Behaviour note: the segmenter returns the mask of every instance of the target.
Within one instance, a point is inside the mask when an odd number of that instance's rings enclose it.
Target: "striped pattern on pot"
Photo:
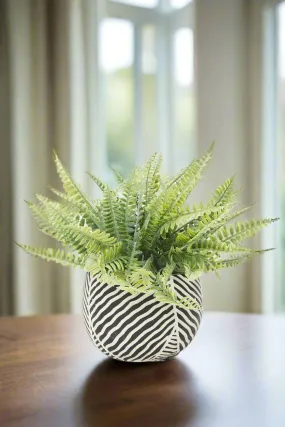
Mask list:
[[[200,324],[202,311],[186,310],[173,305],[158,302],[151,294],[142,294],[134,295],[100,282],[95,276],[91,277],[88,272],[84,288],[83,309],[84,320],[89,336],[98,349],[107,355],[115,359],[130,362],[153,362],[166,360],[175,356],[189,345],[195,336]],[[190,296],[202,306],[202,297],[200,281],[189,281],[181,275],[173,275],[170,279],[179,297]]]

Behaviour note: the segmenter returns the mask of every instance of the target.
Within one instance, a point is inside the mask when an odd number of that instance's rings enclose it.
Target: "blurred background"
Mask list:
[[[285,310],[285,254],[284,199],[285,113],[285,1],[261,0],[0,0],[0,138],[1,144],[0,179],[0,315],[23,315],[81,311],[81,297],[84,274],[31,258],[14,245],[13,241],[36,245],[50,245],[49,240],[38,232],[24,200],[33,200],[36,192],[48,194],[47,184],[58,186],[50,152],[55,148],[75,179],[95,197],[99,195],[84,173],[88,170],[112,183],[113,177],[108,166],[114,166],[125,175],[137,164],[143,163],[153,152],[158,151],[164,155],[164,171],[172,174],[188,163],[216,140],[215,159],[191,200],[205,200],[221,182],[236,172],[238,186],[243,187],[242,204],[257,202],[249,216],[282,216],[279,224],[267,230],[253,242],[258,247],[277,247],[275,251],[240,267],[224,272],[220,281],[212,275],[203,278],[205,309],[244,312],[279,312]]]

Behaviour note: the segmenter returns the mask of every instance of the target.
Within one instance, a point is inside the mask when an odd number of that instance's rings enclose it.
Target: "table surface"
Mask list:
[[[75,426],[98,427],[182,427],[186,426],[205,427],[285,427],[285,317],[218,313],[206,313],[197,336],[191,345],[174,360],[160,363],[132,364],[114,361],[105,357],[90,342],[80,316],[64,315],[40,317],[12,318],[0,318],[0,427],[71,427]]]

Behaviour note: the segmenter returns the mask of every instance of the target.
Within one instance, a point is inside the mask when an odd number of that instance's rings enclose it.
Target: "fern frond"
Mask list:
[[[166,288],[168,282],[170,277],[173,273],[174,270],[176,266],[176,263],[173,261],[169,263],[161,270],[163,271],[159,272],[157,277],[160,284],[161,284],[162,288]]]
[[[147,206],[148,204],[153,198],[156,194],[160,186],[160,174],[159,174],[162,161],[162,156],[156,153],[150,158],[150,159],[148,163],[146,165],[147,172],[146,176],[145,195],[145,205]]]
[[[120,184],[123,184],[125,181],[123,176],[122,175],[122,174],[112,167],[111,168],[111,169],[114,173],[117,181],[119,185]]]
[[[253,203],[252,205],[242,208],[236,211],[230,213],[224,216],[224,222],[228,222],[227,223],[240,216],[249,211],[254,205]]]
[[[144,238],[148,248],[151,245],[152,240],[147,236],[155,234],[168,216],[184,205],[189,195],[200,179],[202,173],[212,156],[212,152],[215,144],[212,144],[205,154],[199,159],[194,160],[190,166],[182,170],[182,172],[175,176],[161,194],[156,197],[146,208],[147,214],[143,227],[144,231]]]
[[[208,238],[206,239],[202,239],[187,246],[187,251],[189,252],[193,252],[206,249],[212,251],[217,252],[240,253],[242,252],[247,253],[251,253],[253,250],[249,248],[238,246],[232,242],[227,242],[217,241],[216,239],[212,238]]]
[[[114,193],[108,189],[104,191],[103,198],[101,204],[102,213],[104,230],[105,231],[112,236],[116,237],[117,240],[120,240],[120,229],[118,221],[118,216],[117,205]]]
[[[193,310],[197,311],[201,310],[201,307],[194,298],[187,297],[179,298],[178,298],[176,293],[171,290],[171,288],[167,289],[163,289],[155,288],[157,289],[153,289],[153,294],[157,301],[161,302],[162,303],[169,304],[177,306],[186,310]]]
[[[140,237],[140,221],[142,214],[142,192],[140,192],[139,196],[138,194],[137,205],[136,220],[134,225],[134,229],[133,238],[131,249],[129,259],[129,266],[131,265],[135,257],[141,253],[139,249],[141,235]]]
[[[131,270],[128,277],[127,276],[127,281],[129,282],[131,287],[135,288],[137,291],[142,292],[147,292],[153,285],[155,281],[156,277],[154,273],[150,270],[146,269],[147,268],[137,266],[136,268],[132,269]]]
[[[74,246],[80,245],[84,246],[86,250],[90,253],[97,253],[105,248],[112,247],[117,244],[122,245],[116,239],[103,231],[97,229],[95,230],[87,226],[69,225],[65,225],[62,231],[69,236],[69,240],[74,242]]]
[[[219,206],[227,204],[232,202],[235,196],[234,187],[234,180],[235,176],[232,176],[232,177],[228,179],[216,189],[210,201],[209,202],[209,206]]]
[[[19,247],[23,249],[28,253],[35,257],[41,258],[47,261],[51,261],[60,264],[64,266],[71,266],[71,267],[84,269],[84,257],[70,252],[66,252],[62,250],[58,249],[48,248],[37,248],[32,246],[16,243]]]
[[[81,191],[79,187],[72,179],[70,175],[64,167],[60,160],[59,159],[55,151],[53,152],[54,156],[54,162],[55,162],[58,174],[62,182],[63,186],[64,189],[69,198],[74,202],[85,205],[92,213],[93,211],[93,207],[86,195]]]
[[[234,267],[252,258],[253,256],[253,254],[248,254],[250,255],[239,256],[229,259],[220,260],[216,262],[215,267],[215,269],[220,269]]]
[[[158,208],[160,204],[161,200],[166,203],[166,207],[163,212],[163,217],[176,206],[182,206],[185,202],[191,192],[199,181],[203,172],[211,158],[214,147],[214,143],[212,143],[210,147],[205,154],[205,155],[200,158],[193,161],[190,166],[182,170],[169,184],[161,195],[154,204],[155,207]]]
[[[31,211],[33,215],[37,222],[40,229],[43,227],[48,225],[49,224],[48,217],[43,209],[38,205],[34,203],[28,202],[30,201],[25,201],[25,202]],[[53,227],[52,227],[53,229],[55,228]]]
[[[183,273],[184,273],[187,280],[192,281],[196,280],[203,274],[203,270],[200,270],[192,271],[190,267],[186,262],[184,265],[183,263]]]
[[[183,297],[185,298],[179,298],[175,290],[174,284],[171,279],[171,276],[175,270],[176,264],[174,261],[169,262],[158,275],[157,278],[158,278],[159,288],[155,287],[153,292],[156,299],[161,302],[172,304],[178,306],[187,310],[191,309],[194,310],[200,310],[201,308],[199,304],[197,303],[195,299],[191,298]]]
[[[39,226],[39,230],[45,234],[55,239],[60,242],[64,246],[72,246],[73,241],[69,239],[71,238],[64,231],[64,227],[69,224],[75,224],[77,220],[77,215],[71,212],[59,203],[52,201],[47,198],[37,194],[37,197],[40,202],[38,205],[31,203],[27,203],[37,221]],[[72,248],[75,250],[78,250],[84,253],[84,248],[78,245]]]
[[[179,232],[189,225],[190,225],[193,220],[196,220],[205,214],[209,214],[209,215],[213,212],[224,212],[224,207],[219,207],[221,206],[216,207],[206,208],[202,205],[200,205],[200,210],[195,207],[191,210],[186,208],[182,213],[179,212],[176,217],[174,217],[166,221],[160,226],[156,235],[154,236],[156,237],[159,235],[163,235],[169,232],[175,233]]]
[[[187,232],[185,233],[190,232],[188,243],[183,247],[185,248],[190,245],[192,245],[196,242],[203,238],[207,237],[208,234],[211,234],[211,231],[217,227],[217,226],[223,219],[226,214],[222,211],[220,212],[212,212],[211,216],[207,213],[206,213],[202,216],[200,221],[198,224],[198,230],[193,233],[192,233],[191,229],[186,231]]]
[[[201,274],[212,271],[217,274],[220,269],[237,265],[266,250],[254,250],[239,245],[243,240],[254,235],[264,227],[277,220],[269,219],[241,222],[231,225],[231,221],[248,211],[252,206],[236,210],[236,199],[239,192],[234,189],[234,176],[228,179],[218,187],[206,205],[201,204],[190,207],[186,205],[187,198],[198,182],[212,156],[213,144],[205,154],[173,177],[164,177],[160,171],[162,157],[155,153],[144,166],[137,166],[127,179],[114,170],[119,185],[113,189],[92,174],[88,174],[103,192],[103,197],[95,201],[90,200],[70,176],[54,152],[54,159],[58,173],[63,185],[64,192],[51,189],[59,199],[55,201],[37,194],[38,204],[28,203],[41,231],[57,240],[68,251],[46,248],[36,248],[25,245],[18,245],[32,255],[65,265],[81,268],[98,277],[100,281],[119,288],[132,294],[145,293],[151,294],[159,301],[183,308],[201,310],[196,301],[190,298],[180,298],[171,279],[174,274],[184,274],[189,280],[197,279]]]
[[[114,273],[118,271],[124,271],[126,265],[127,259],[121,252],[122,247],[120,243],[117,243],[111,247],[103,249],[97,257],[95,254],[90,254],[86,261],[85,268],[93,275],[102,273],[106,272],[109,274]]]
[[[106,191],[110,191],[110,187],[97,177],[91,173],[90,172],[86,172],[89,176],[97,185],[103,192]]]
[[[232,244],[236,244],[241,242],[247,238],[253,237],[261,228],[265,227],[278,220],[278,218],[274,218],[272,219],[267,219],[254,221],[254,220],[243,222],[239,222],[233,225],[221,227],[217,233],[217,235],[221,242],[228,242]]]
[[[49,185],[49,189],[57,196],[67,205],[67,209],[73,212],[82,214],[86,218],[87,224],[93,228],[102,228],[102,220],[99,207],[95,202],[90,202],[92,205],[92,210],[85,205],[77,202],[71,199],[67,194],[63,193]]]
[[[122,239],[125,243],[128,248],[131,244],[132,240],[131,236],[133,235],[136,221],[137,219],[137,191],[136,186],[134,187],[131,182],[126,182],[123,186],[120,191],[117,195],[118,199],[118,207],[117,211],[118,215],[118,224],[120,231],[120,235]]]

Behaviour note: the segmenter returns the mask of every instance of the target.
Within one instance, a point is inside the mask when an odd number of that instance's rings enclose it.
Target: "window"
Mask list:
[[[143,163],[156,151],[162,152],[167,172],[174,172],[190,162],[194,154],[193,54],[192,9],[191,1],[181,0],[100,0],[104,7],[99,20],[99,38],[100,100],[97,101],[104,107],[103,120],[99,125],[104,127],[102,146],[106,151],[106,163],[115,168],[125,175],[137,164]],[[113,175],[105,165],[106,178],[112,183]]]
[[[285,268],[284,263],[285,253],[285,2],[282,2],[277,8],[277,62],[276,73],[277,83],[276,110],[277,132],[277,155],[280,160],[278,167],[279,196],[280,204],[281,230],[281,247],[282,252],[279,257],[280,279],[282,283],[281,290],[282,293],[281,300],[285,309]]]
[[[149,8],[153,8],[157,6],[158,2],[158,0],[112,0],[119,3],[131,4],[130,5],[145,7]]]
[[[285,310],[285,268],[284,264],[285,250],[285,135],[285,9],[285,2],[268,1],[264,10],[263,77],[264,94],[263,99],[263,151],[261,167],[263,204],[263,215],[280,217],[280,221],[272,230],[266,229],[263,233],[264,246],[276,247],[276,251],[266,257],[262,263],[262,277],[264,296],[264,306],[269,307],[270,311],[276,311]]]
[[[103,78],[106,113],[106,131],[108,154],[108,163],[113,167],[121,170],[121,172],[130,170],[135,162],[133,138],[134,133],[133,112],[134,84],[132,65],[134,61],[134,29],[132,23],[126,20],[110,18],[107,18],[102,21],[100,28],[100,58],[103,74]]]
[[[170,0],[170,6],[174,8],[183,8],[181,7],[185,6],[193,0]]]
[[[174,62],[175,66],[174,70],[175,82],[175,99],[174,103],[175,107],[174,138],[174,169],[178,170],[185,166],[194,155],[194,149],[193,144],[189,143],[189,136],[194,134],[194,104],[193,81],[193,33],[192,29],[185,27],[178,29],[174,35]]]

